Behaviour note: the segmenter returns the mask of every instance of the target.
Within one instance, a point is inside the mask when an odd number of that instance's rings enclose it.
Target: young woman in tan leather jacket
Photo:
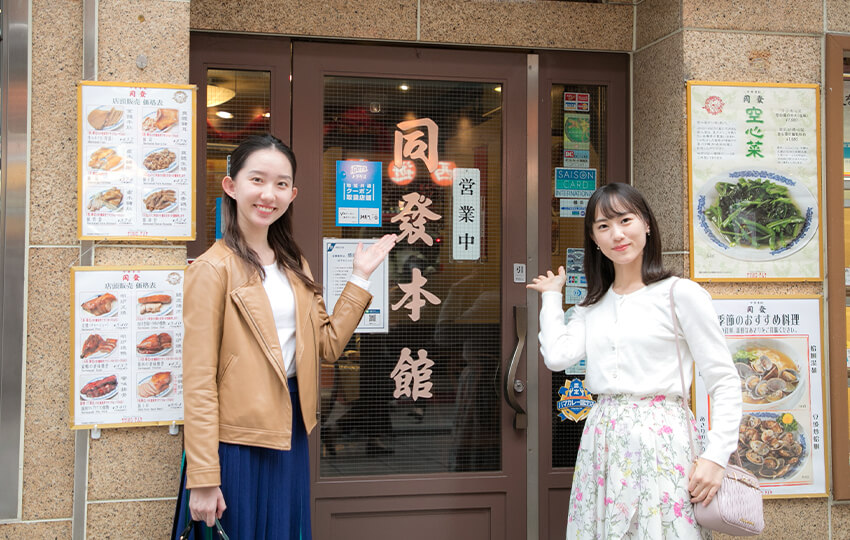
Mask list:
[[[349,340],[370,301],[368,278],[394,246],[396,235],[387,235],[366,250],[359,245],[354,256],[352,276],[330,315],[326,313],[321,286],[316,283],[293,238],[290,207],[298,192],[294,184],[296,164],[292,151],[276,137],[265,135],[248,138],[232,153],[229,174],[223,180],[224,237],[187,268],[184,295],[184,333],[185,486],[178,501],[177,522],[200,521],[211,527],[217,517],[231,538],[311,539],[307,435],[316,424],[319,362],[336,360]]]

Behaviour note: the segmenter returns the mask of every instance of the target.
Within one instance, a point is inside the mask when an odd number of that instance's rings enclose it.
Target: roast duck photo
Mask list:
[[[112,392],[117,386],[117,375],[111,375],[106,377],[90,382],[83,387],[80,391],[81,395],[91,399],[94,398],[102,397]]]
[[[149,132],[158,131],[163,132],[169,130],[173,125],[177,123],[178,117],[178,110],[169,108],[160,108],[157,111],[155,116],[149,116],[143,120],[142,127],[143,131]]]
[[[96,316],[104,315],[112,310],[112,305],[117,299],[112,293],[105,293],[85,302],[81,305],[82,309]]]
[[[164,307],[172,303],[172,296],[165,294],[153,294],[151,295],[145,296],[138,298],[139,308],[139,313],[143,315],[146,314],[160,313]]]
[[[168,388],[171,383],[172,377],[170,372],[159,372],[154,374],[149,378],[138,385],[138,396],[144,398],[154,397],[160,394]]]
[[[158,334],[152,334],[141,341],[136,347],[139,354],[148,355],[156,354],[172,347],[172,338],[170,334],[166,333],[160,333]]]
[[[117,344],[118,339],[105,339],[101,336],[97,334],[92,334],[87,337],[83,345],[80,358],[86,358],[97,353],[102,353],[109,354],[114,350]]]

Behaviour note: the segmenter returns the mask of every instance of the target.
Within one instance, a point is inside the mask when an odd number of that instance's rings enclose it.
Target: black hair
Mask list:
[[[597,189],[590,198],[586,210],[584,228],[584,267],[588,288],[587,296],[580,305],[589,306],[599,302],[614,281],[615,273],[612,261],[599,250],[593,239],[593,225],[598,211],[608,219],[628,213],[633,213],[641,218],[649,227],[643,254],[641,271],[643,284],[648,285],[672,276],[672,272],[663,267],[660,235],[656,220],[648,204],[642,194],[636,188],[624,183],[609,183]]]
[[[268,242],[274,253],[277,265],[282,269],[289,269],[310,288],[315,292],[322,292],[321,286],[308,276],[302,266],[302,253],[293,236],[293,208],[291,204],[282,216],[270,225],[267,236]],[[237,207],[235,199],[224,193],[222,204],[222,214],[224,221],[224,232],[223,237],[225,244],[241,257],[248,266],[255,268],[264,280],[265,273],[258,255],[246,242],[237,222]],[[272,149],[279,151],[288,159],[292,167],[293,185],[296,169],[296,161],[294,153],[290,147],[273,135],[267,133],[249,136],[235,149],[229,158],[228,175],[234,179],[243,167],[247,159],[254,153],[261,150]]]

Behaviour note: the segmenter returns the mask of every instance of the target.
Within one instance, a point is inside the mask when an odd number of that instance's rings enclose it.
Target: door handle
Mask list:
[[[516,374],[519,362],[526,342],[527,332],[527,306],[523,305],[515,305],[513,309],[516,328],[516,332],[518,340],[505,376],[504,385],[506,400],[515,412],[514,425],[514,429],[527,429],[528,423],[527,413],[519,402],[516,394],[524,390],[524,385],[521,380],[516,379]]]

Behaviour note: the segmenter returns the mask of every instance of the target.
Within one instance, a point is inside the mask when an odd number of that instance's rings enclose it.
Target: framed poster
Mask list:
[[[157,425],[183,422],[182,370],[183,316],[182,311],[184,266],[159,266],[130,268],[108,267],[72,267],[71,272],[71,346],[70,422],[72,429]]]
[[[820,188],[820,122],[818,85],[798,85],[689,81],[687,85],[690,252],[691,278],[697,281],[817,281],[822,279]]]
[[[82,81],[78,86],[78,237],[85,240],[108,239],[139,240],[193,240],[195,236],[195,109],[196,87],[192,85],[140,85],[136,84]]]
[[[819,497],[828,495],[827,440],[824,391],[825,385],[822,330],[822,299],[817,296],[766,297],[716,297],[713,302],[739,375],[743,402],[743,413],[737,450],[743,465],[758,477],[765,497]],[[703,435],[711,425],[711,402],[701,377],[695,377],[694,401],[698,428]]]

